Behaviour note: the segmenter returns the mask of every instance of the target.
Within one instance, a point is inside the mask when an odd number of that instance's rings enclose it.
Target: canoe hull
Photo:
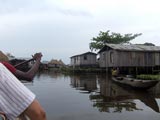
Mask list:
[[[159,81],[157,80],[141,80],[130,78],[124,78],[126,77],[119,79],[115,78],[117,77],[112,77],[112,79],[113,81],[122,85],[128,86],[133,88],[140,89],[148,89],[155,86]]]

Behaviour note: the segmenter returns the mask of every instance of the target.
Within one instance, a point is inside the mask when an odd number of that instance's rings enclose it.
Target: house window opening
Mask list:
[[[87,56],[85,54],[84,59],[85,60],[87,60]]]
[[[113,63],[114,61],[113,52],[110,52],[110,62]]]

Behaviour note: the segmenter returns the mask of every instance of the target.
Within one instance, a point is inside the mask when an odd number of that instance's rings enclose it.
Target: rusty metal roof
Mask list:
[[[106,44],[106,46],[110,47],[110,48],[118,50],[131,51],[160,51],[160,46],[154,46],[140,45],[133,44],[129,45],[115,44]]]

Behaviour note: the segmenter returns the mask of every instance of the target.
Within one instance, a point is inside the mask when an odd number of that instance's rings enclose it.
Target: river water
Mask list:
[[[69,75],[65,75],[51,71],[45,71],[47,72],[40,73],[36,75],[32,83],[24,83],[29,89],[35,93],[37,98],[45,110],[47,115],[47,120],[136,120],[160,120],[160,115],[159,111],[160,107],[160,84],[158,84],[153,88],[148,91],[137,91],[130,89],[123,88],[112,82],[109,76],[104,74],[98,75],[100,74],[91,74]]]

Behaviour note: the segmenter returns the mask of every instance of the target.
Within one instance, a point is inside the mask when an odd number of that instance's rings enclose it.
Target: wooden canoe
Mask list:
[[[155,86],[159,81],[160,80],[143,80],[131,78],[125,77],[112,77],[112,79],[113,81],[122,85],[128,86],[133,88],[140,89],[148,89]]]

